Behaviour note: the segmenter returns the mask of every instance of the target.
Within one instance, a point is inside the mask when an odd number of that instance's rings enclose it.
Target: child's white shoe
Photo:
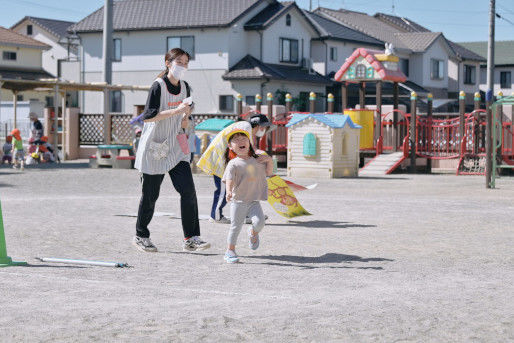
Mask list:
[[[224,259],[227,263],[237,263],[239,262],[239,258],[234,251],[229,250],[225,252]]]

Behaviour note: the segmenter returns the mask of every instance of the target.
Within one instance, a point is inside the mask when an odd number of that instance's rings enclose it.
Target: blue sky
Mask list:
[[[342,8],[373,14],[379,12],[391,14],[394,2],[396,15],[406,17],[431,30],[443,32],[447,38],[456,41],[475,41],[488,39],[488,11],[489,1],[484,0],[345,0],[312,0],[313,8],[319,6],[337,9]],[[103,5],[105,0],[67,0],[0,0],[0,26],[9,27],[26,15],[63,20],[78,21]],[[498,13],[508,21],[501,19],[496,19],[496,40],[514,40],[514,0],[496,0]],[[298,6],[309,9],[309,0],[297,0]]]

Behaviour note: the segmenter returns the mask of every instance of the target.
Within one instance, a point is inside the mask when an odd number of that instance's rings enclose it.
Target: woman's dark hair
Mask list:
[[[191,56],[185,51],[179,48],[173,48],[166,53],[164,59],[165,63],[165,65],[167,61],[171,63],[174,60],[179,57],[183,55],[186,55],[188,59],[188,62],[191,58]],[[169,70],[170,69],[166,66],[164,71],[160,73],[157,77],[160,78],[168,74]]]
[[[258,156],[253,148],[252,144],[251,143],[249,138],[249,156],[252,157],[257,158]],[[225,152],[225,163],[228,164],[228,163],[231,159],[230,154],[230,149],[228,146]],[[233,138],[234,138],[241,135],[247,138],[249,137],[243,133],[235,133],[229,138],[228,143],[229,143],[229,145]]]

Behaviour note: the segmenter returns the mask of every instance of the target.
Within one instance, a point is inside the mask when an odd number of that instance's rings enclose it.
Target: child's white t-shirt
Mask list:
[[[228,163],[223,176],[222,181],[231,180],[233,181],[233,200],[236,201],[248,202],[255,201],[266,201],[268,197],[268,190],[266,176],[266,165],[263,163],[259,163],[253,156],[245,160],[237,156]]]

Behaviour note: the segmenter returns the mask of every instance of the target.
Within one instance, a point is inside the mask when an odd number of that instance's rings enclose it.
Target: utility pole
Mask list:
[[[487,124],[486,127],[486,188],[491,188],[492,160],[492,151],[493,147],[492,136],[492,114],[492,109],[491,107],[493,99],[494,81],[494,56],[495,34],[495,0],[490,0],[489,32],[488,47],[487,70],[487,82],[486,105],[487,110],[486,119]]]
[[[102,71],[103,81],[107,84],[112,84],[112,66],[113,44],[112,34],[113,26],[113,0],[105,0],[104,9],[103,34],[103,73]],[[105,88],[103,92],[104,102],[103,101],[104,124],[104,144],[110,144],[110,127],[111,123],[110,116],[110,93],[108,88]]]

